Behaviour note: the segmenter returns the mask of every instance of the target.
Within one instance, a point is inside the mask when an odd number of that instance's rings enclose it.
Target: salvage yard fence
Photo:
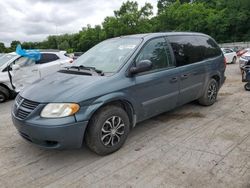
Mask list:
[[[250,41],[248,42],[240,42],[226,43],[219,44],[220,47],[234,48],[235,47],[250,48]]]

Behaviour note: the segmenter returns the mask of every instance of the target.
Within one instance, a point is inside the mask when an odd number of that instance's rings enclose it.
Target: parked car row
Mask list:
[[[208,106],[215,103],[220,88],[225,80],[226,63],[223,53],[215,41],[211,37],[201,33],[177,32],[161,33],[142,34],[118,37],[101,42],[83,54],[71,65],[54,72],[52,76],[47,76],[21,90],[16,98],[12,111],[12,120],[19,133],[25,140],[45,148],[80,148],[84,140],[90,149],[100,155],[107,155],[120,149],[125,142],[130,131],[137,123],[192,101],[196,100],[202,105]],[[39,62],[37,66],[43,66]],[[18,86],[17,82],[12,83]]]
[[[39,79],[47,75],[54,73],[62,67],[70,64],[73,60],[65,56],[64,52],[58,51],[52,51],[40,50],[41,57],[37,62],[33,59],[26,57],[21,56],[15,53],[5,54],[0,55],[0,103],[6,101],[17,93],[26,86]]]

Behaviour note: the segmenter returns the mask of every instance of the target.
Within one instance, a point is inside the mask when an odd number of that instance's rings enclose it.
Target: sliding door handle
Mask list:
[[[170,79],[170,83],[174,83],[178,81],[178,77],[174,77]]]
[[[190,76],[188,74],[184,74],[182,75],[181,76],[182,81],[183,80],[188,78]]]

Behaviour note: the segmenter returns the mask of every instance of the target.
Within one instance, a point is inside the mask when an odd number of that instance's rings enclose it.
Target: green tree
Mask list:
[[[7,49],[6,48],[4,44],[5,43],[0,42],[0,53],[5,53]]]
[[[150,22],[150,18],[153,14],[153,8],[151,4],[147,3],[142,7],[139,10],[138,3],[136,2],[130,1],[126,1],[128,2],[123,3],[119,10],[114,11],[114,17],[107,17],[102,24],[106,34],[107,38],[112,37],[123,35],[138,33],[145,32],[151,32],[153,27],[152,28],[152,23]]]
[[[10,46],[10,50],[13,51],[15,51],[18,44],[22,44],[21,43],[20,41],[12,41]]]

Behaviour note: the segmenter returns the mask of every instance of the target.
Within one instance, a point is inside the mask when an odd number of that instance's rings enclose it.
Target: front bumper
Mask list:
[[[88,121],[69,123],[62,125],[56,125],[58,126],[52,125],[38,125],[24,121],[20,120],[12,113],[12,118],[13,122],[19,133],[24,139],[28,141],[44,148],[59,149],[68,149],[79,148],[82,146],[84,135],[84,133],[88,123]]]

